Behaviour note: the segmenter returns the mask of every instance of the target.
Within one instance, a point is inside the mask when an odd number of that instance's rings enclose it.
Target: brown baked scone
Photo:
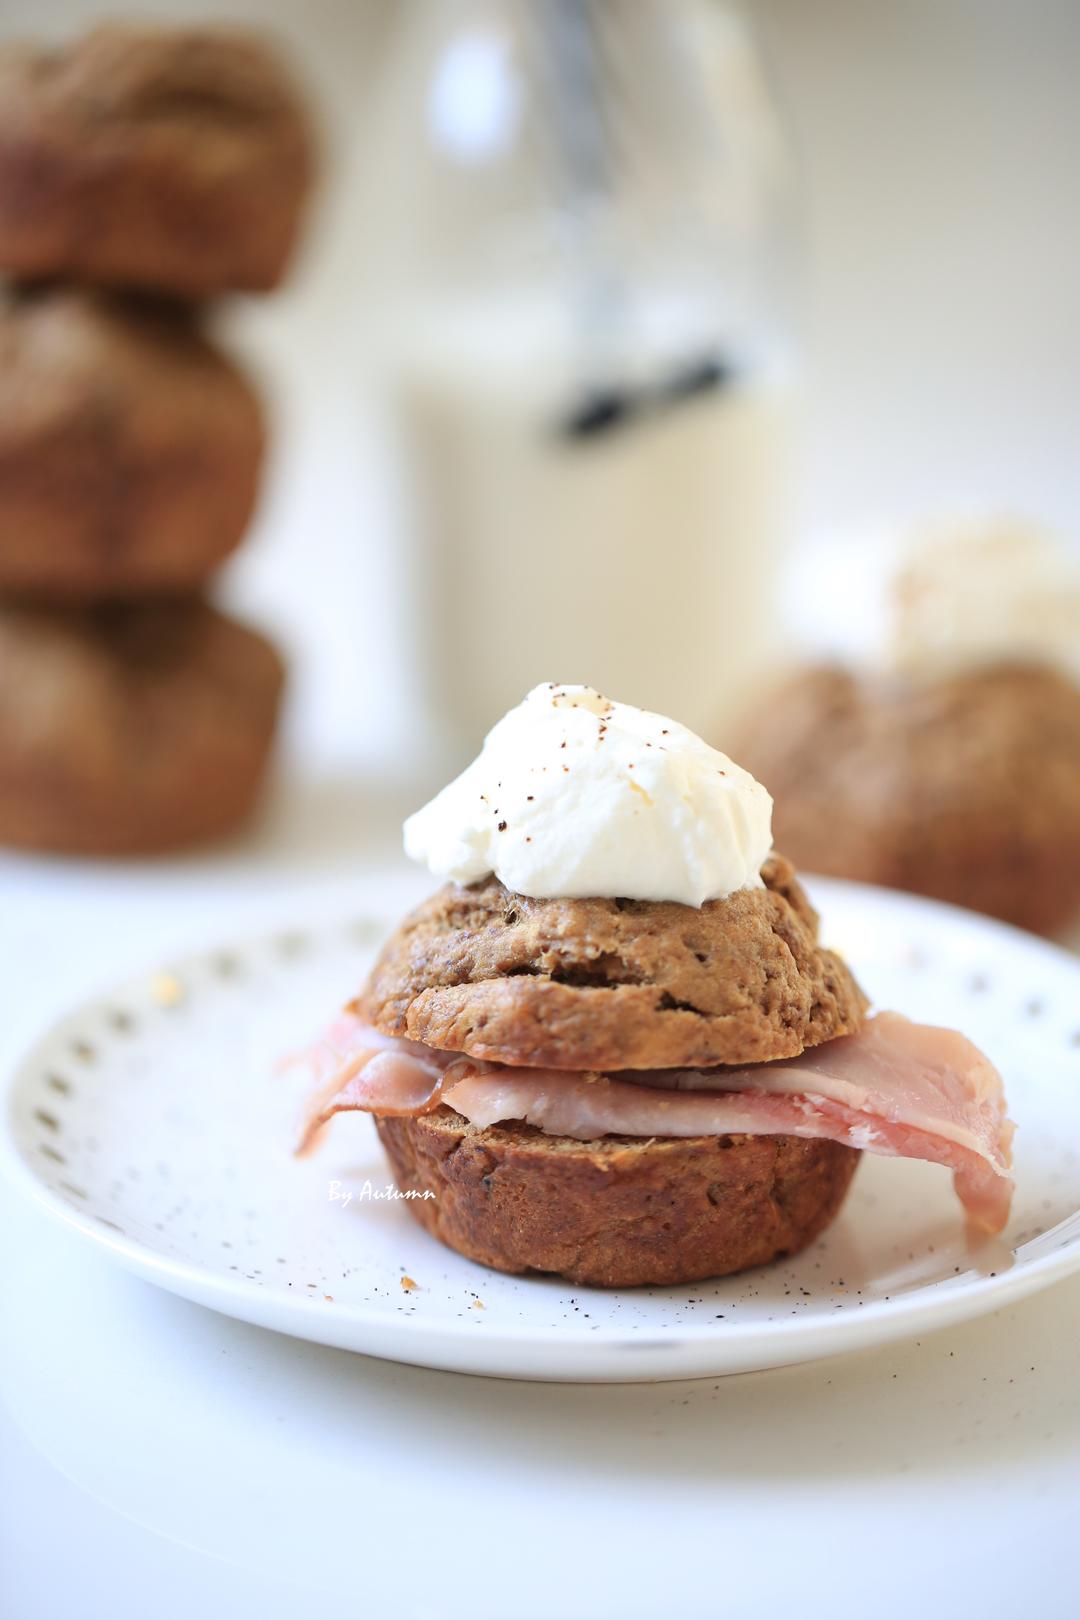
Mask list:
[[[866,1002],[843,960],[817,943],[818,920],[787,859],[773,854],[761,872],[765,884],[695,908],[673,903],[618,900],[536,900],[509,893],[494,877],[466,888],[448,884],[408,916],[383,950],[356,1008],[379,1031],[486,1060],[563,1069],[644,1069],[761,1062],[787,1057],[858,1028]]]
[[[990,914],[1039,933],[1058,933],[1080,913],[1080,686],[1055,669],[1005,664],[919,683],[825,668],[802,671],[773,693],[747,724],[738,755],[773,794],[775,836],[801,867],[924,894]]]
[[[263,777],[276,721],[283,676],[281,657],[267,640],[197,600],[80,609],[0,606],[0,843],[35,849],[94,854],[132,854],[170,849],[224,833],[249,815]]]
[[[449,884],[407,918],[382,952],[355,1010],[381,1032],[490,1062],[567,1071],[657,1070],[777,1060],[858,1029],[867,1002],[843,961],[817,943],[818,921],[788,861],[774,853],[763,868],[764,885],[694,908],[667,902],[532,899],[511,893],[494,878],[464,888]],[[658,1285],[726,1274],[794,1253],[815,1238],[839,1208],[859,1158],[851,1146],[790,1136],[608,1137],[585,1142],[514,1123],[477,1127],[447,1106],[417,1116],[376,1118],[400,1189],[431,1194],[408,1205],[431,1233],[465,1255],[501,1270],[553,1272],[596,1286]]]
[[[304,110],[284,63],[258,35],[214,28],[156,29],[119,25],[101,26],[63,49],[8,44],[0,53],[0,269],[19,279],[62,277],[160,290],[187,297],[272,288],[280,281],[294,244],[313,169],[312,142]]]
[[[253,511],[264,445],[263,419],[257,397],[240,371],[205,339],[185,313],[177,308],[122,300],[61,287],[6,299],[0,307],[0,589],[2,593],[71,600],[194,591],[240,540]]]
[[[417,1118],[378,1118],[377,1127],[401,1191],[432,1195],[410,1200],[407,1207],[433,1235],[467,1257],[504,1272],[555,1272],[577,1283],[598,1286],[668,1285],[728,1274],[793,1254],[811,1242],[838,1213],[860,1155],[843,1144],[784,1136],[726,1136],[640,1139],[610,1136],[589,1142],[550,1136],[520,1122],[477,1128],[446,1107]]]

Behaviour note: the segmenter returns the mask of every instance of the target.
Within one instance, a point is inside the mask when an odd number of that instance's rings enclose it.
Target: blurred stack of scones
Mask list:
[[[285,272],[312,179],[312,144],[304,109],[283,65],[259,38],[219,29],[157,31],[110,25],[61,50],[8,45],[0,54],[0,270],[9,278],[0,309],[0,843],[103,855],[163,850],[221,834],[242,820],[255,801],[272,742],[283,681],[283,662],[269,640],[218,612],[202,595],[212,574],[240,542],[254,511],[265,447],[264,412],[250,381],[202,330],[203,301],[221,294],[272,290]]]

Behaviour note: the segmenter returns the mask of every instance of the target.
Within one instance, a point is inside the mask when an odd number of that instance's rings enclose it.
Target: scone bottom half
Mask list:
[[[835,1142],[760,1135],[644,1139],[612,1136],[589,1142],[548,1135],[518,1121],[478,1128],[447,1107],[417,1118],[376,1118],[378,1132],[409,1210],[428,1232],[465,1257],[503,1272],[557,1274],[583,1286],[614,1287],[679,1285],[737,1272],[796,1254],[820,1234],[838,1213],[861,1156],[856,1149]]]

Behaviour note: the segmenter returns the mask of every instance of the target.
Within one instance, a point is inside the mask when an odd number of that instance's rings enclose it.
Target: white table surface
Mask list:
[[[120,1272],[0,1184],[3,1334],[0,1338],[0,1613],[12,1620],[177,1620],[337,1614],[403,1617],[543,1617],[852,1616],[1075,1616],[1080,1487],[1080,1279],[978,1323],[911,1343],[785,1371],[692,1383],[610,1387],[530,1385],[463,1377],[386,1364],[265,1333],[188,1304]],[[211,858],[118,868],[8,859],[0,862],[0,1059],[5,1070],[46,1021],[73,999],[184,950],[300,917],[341,911],[372,890],[421,893],[425,878],[403,871],[385,832],[388,817],[339,787],[330,798],[311,790],[283,801],[258,840]]]

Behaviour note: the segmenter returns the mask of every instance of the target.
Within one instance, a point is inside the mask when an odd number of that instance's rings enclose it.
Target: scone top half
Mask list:
[[[817,917],[786,858],[772,853],[761,868],[762,887],[745,888],[697,907],[673,902],[606,898],[534,899],[510,891],[495,876],[467,885],[449,883],[411,913],[385,946],[353,1010],[381,1032],[491,1062],[565,1070],[644,1070],[752,1064],[784,1059],[859,1028],[867,1001],[842,959],[819,943]]]

